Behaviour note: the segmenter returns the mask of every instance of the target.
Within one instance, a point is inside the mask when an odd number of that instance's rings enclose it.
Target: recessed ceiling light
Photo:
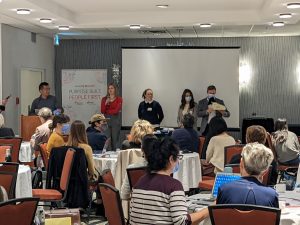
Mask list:
[[[70,29],[70,27],[65,25],[61,25],[63,26],[59,26],[58,29],[61,30],[66,31]]]
[[[292,9],[300,8],[300,3],[288,3],[287,6],[287,8]]]
[[[207,23],[205,24],[200,24],[200,27],[203,28],[209,28],[213,25],[208,23]]]
[[[279,14],[279,18],[285,19],[293,17],[292,16],[292,14],[290,13],[281,13],[283,14]]]
[[[42,23],[51,23],[52,21],[52,19],[48,18],[41,18],[40,21]]]
[[[164,9],[169,7],[169,5],[165,4],[164,5],[158,4],[160,5],[156,5],[156,7],[161,8],[163,8]]]
[[[135,24],[133,25],[128,26],[130,27],[130,29],[136,30],[141,28],[141,25]]]
[[[31,10],[29,9],[17,9],[17,14],[23,15],[27,15],[31,13]]]
[[[285,25],[284,22],[273,22],[272,26],[273,25],[275,27],[283,27]]]

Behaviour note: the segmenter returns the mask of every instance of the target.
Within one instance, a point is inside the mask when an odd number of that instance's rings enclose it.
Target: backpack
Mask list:
[[[37,169],[32,171],[32,189],[42,189],[43,187],[43,174],[41,168],[39,168]]]

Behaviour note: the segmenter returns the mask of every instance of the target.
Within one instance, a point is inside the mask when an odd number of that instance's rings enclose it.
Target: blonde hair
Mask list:
[[[3,128],[5,124],[3,115],[1,113],[0,116],[0,129],[2,126]]]
[[[144,136],[148,134],[153,134],[154,130],[153,126],[147,121],[146,120],[142,120],[138,119],[140,120],[135,121],[131,129],[130,134],[130,141],[136,143],[136,144],[140,144],[141,143]]]
[[[256,142],[254,143],[250,143],[244,146],[244,147],[241,154],[244,165],[244,167],[246,171],[249,175],[259,175],[263,172],[268,169],[274,158],[272,150],[266,147],[262,144]]]

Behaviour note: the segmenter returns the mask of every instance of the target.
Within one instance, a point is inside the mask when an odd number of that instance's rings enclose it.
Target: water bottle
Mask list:
[[[232,167],[225,167],[224,169],[224,173],[233,173],[233,171]]]
[[[7,162],[11,162],[12,161],[11,154],[11,150],[10,149],[6,149],[6,154],[5,161]]]

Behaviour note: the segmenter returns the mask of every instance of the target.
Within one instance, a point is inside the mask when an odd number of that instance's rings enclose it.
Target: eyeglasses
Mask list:
[[[177,157],[178,160],[182,160],[183,159],[183,155],[179,154]]]

